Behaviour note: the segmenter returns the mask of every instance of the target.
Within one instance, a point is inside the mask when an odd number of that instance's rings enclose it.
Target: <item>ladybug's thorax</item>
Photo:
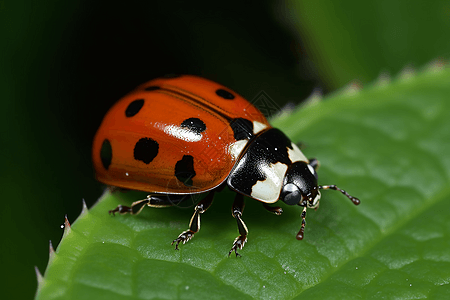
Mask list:
[[[311,207],[317,207],[320,198],[320,194],[317,183],[317,175],[314,169],[298,147],[292,143],[288,137],[278,129],[272,128],[262,132],[256,136],[249,142],[228,178],[227,183],[231,189],[265,203],[274,203],[280,199],[290,205],[299,205]]]

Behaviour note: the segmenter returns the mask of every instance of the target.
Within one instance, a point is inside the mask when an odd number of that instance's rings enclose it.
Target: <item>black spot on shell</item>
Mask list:
[[[144,99],[139,99],[135,100],[129,104],[125,112],[126,117],[130,117],[134,116],[140,111],[144,104]]]
[[[193,162],[193,157],[190,155],[184,155],[182,159],[177,162],[175,166],[175,175],[177,179],[187,186],[192,186],[193,183],[192,178],[196,176],[196,173],[194,169]]]
[[[250,139],[253,135],[253,123],[250,121],[246,119],[242,118],[235,118],[230,121],[230,125],[234,133],[234,136],[235,140],[239,140]]]
[[[170,73],[172,74],[167,74],[163,76],[163,78],[167,78],[168,79],[173,78],[177,78],[183,76],[180,74],[176,74]]]
[[[150,138],[141,138],[136,144],[134,148],[134,157],[135,159],[143,162],[146,164],[148,164],[157,156],[159,148],[159,144],[154,140]]]
[[[102,146],[100,150],[100,158],[103,166],[107,171],[112,161],[112,148],[109,140],[107,139],[105,139],[102,144]]]
[[[204,122],[201,120],[197,118],[190,118],[185,120],[181,123],[181,127],[184,128],[186,128],[194,132],[199,134],[204,131],[206,130],[206,126]]]
[[[158,86],[150,86],[148,87],[147,88],[146,86],[145,91],[152,91],[160,89],[160,87]]]
[[[231,93],[223,89],[218,89],[217,91],[216,89],[216,94],[222,98],[227,100],[231,100],[235,98],[235,96]]]

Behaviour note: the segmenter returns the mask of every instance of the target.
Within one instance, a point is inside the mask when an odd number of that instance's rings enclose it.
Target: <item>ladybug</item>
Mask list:
[[[172,243],[177,251],[180,243],[187,243],[200,230],[200,216],[211,206],[215,193],[227,186],[236,193],[232,208],[232,215],[237,221],[239,235],[234,241],[228,256],[233,252],[239,256],[237,249],[242,249],[247,240],[248,230],[242,218],[244,206],[244,196],[260,201],[268,211],[280,215],[282,211],[281,207],[269,205],[281,200],[288,205],[297,205],[303,208],[301,215],[301,227],[295,238],[303,240],[307,208],[318,208],[321,195],[320,190],[332,189],[341,192],[357,206],[361,201],[334,185],[318,185],[317,168],[319,164],[316,159],[307,159],[299,148],[280,130],[272,127],[261,112],[237,93],[215,82],[195,76],[183,75],[155,79],[141,85],[118,101],[107,113],[94,138],[92,156],[97,179],[101,182],[111,186],[148,192],[148,198],[134,202],[130,207],[120,205],[108,213],[138,214],[144,206],[161,207],[177,205],[193,196],[204,194],[203,199],[196,204],[188,229],[180,234]]]

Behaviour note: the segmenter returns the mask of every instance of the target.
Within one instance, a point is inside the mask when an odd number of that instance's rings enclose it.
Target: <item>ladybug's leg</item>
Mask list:
[[[303,149],[307,148],[305,144],[303,142],[299,142],[294,144],[296,144],[296,146],[301,150],[305,150]]]
[[[281,207],[275,206],[273,207],[267,204],[268,203],[263,203],[263,207],[268,211],[275,214],[276,215],[281,215],[283,213],[283,209]]]
[[[176,243],[175,250],[179,250],[178,246],[181,242],[184,244],[190,240],[194,235],[196,233],[200,230],[200,214],[204,213],[211,205],[213,200],[215,191],[211,191],[208,195],[195,206],[195,210],[193,215],[190,221],[189,229],[183,232],[179,235],[177,239],[173,240],[172,245]]]
[[[149,196],[147,196],[147,199],[136,201],[132,203],[131,207],[120,205],[119,205],[113,210],[109,210],[109,214],[111,214],[115,215],[115,213],[124,214],[128,214],[126,213],[132,214],[136,214],[140,213],[144,206],[149,204],[150,200]]]
[[[114,210],[110,210],[109,213],[115,215],[115,213],[125,214],[129,213],[130,214],[139,214],[146,205],[150,207],[155,207],[157,208],[173,206],[178,204],[186,199],[186,195],[173,195],[167,194],[169,195],[148,195],[146,199],[136,201],[132,203],[131,207],[120,205],[117,206]]]
[[[313,170],[317,170],[320,165],[319,161],[315,158],[310,158],[309,161],[309,165],[310,165],[315,169]]]
[[[229,252],[228,256],[230,256],[233,251],[235,252],[236,256],[241,256],[237,251],[237,249],[242,249],[247,240],[248,230],[244,222],[241,217],[245,206],[244,199],[243,195],[237,193],[232,207],[232,216],[237,220],[237,224],[239,232],[240,235],[235,239],[232,247],[230,251]]]

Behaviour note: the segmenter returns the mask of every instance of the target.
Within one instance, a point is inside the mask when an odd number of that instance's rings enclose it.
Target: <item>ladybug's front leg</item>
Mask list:
[[[244,222],[241,217],[242,215],[245,204],[244,203],[244,199],[243,195],[237,193],[232,207],[232,216],[237,220],[237,224],[239,232],[240,235],[235,239],[232,247],[230,251],[229,252],[228,256],[230,256],[233,251],[235,252],[236,256],[241,256],[237,251],[237,249],[242,249],[244,246],[247,240],[248,230]]]
[[[277,206],[273,206],[273,207],[265,203],[263,203],[263,207],[268,211],[276,215],[281,215],[283,213],[283,209],[282,208]]]
[[[175,250],[179,250],[178,246],[181,241],[184,244],[190,240],[194,235],[196,233],[200,230],[200,214],[204,213],[211,205],[213,200],[214,195],[214,191],[211,191],[206,197],[195,206],[195,210],[193,215],[190,221],[189,230],[184,231],[179,235],[177,239],[173,240],[172,245],[176,243]]]

